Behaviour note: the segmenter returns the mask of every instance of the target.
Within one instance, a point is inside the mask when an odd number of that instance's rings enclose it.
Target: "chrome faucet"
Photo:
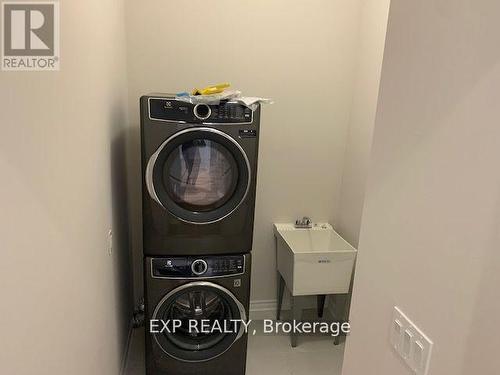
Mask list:
[[[312,220],[308,217],[305,216],[301,219],[297,219],[294,224],[295,228],[299,228],[304,229],[312,228]]]

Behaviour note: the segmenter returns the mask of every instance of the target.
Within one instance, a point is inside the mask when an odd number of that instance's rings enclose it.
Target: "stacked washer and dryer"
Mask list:
[[[239,323],[230,331],[193,331],[192,322],[210,322],[222,324],[247,320],[249,307],[251,259],[256,183],[260,106],[253,110],[239,103],[228,101],[215,105],[186,103],[171,95],[149,95],[141,98],[141,131],[143,178],[143,242],[146,316],[146,375],[188,375],[197,374],[240,375],[245,373],[247,341],[244,325]],[[180,327],[160,325],[161,329],[151,330],[151,322],[183,322]]]

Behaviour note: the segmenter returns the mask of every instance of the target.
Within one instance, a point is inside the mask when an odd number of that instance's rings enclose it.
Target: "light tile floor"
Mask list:
[[[289,336],[283,335],[256,334],[250,335],[248,340],[247,375],[322,375],[341,375],[344,348],[344,344],[334,346],[332,338],[323,336],[311,336],[299,337],[297,348],[291,348]],[[144,339],[142,330],[134,330],[131,342],[124,375],[144,375]]]

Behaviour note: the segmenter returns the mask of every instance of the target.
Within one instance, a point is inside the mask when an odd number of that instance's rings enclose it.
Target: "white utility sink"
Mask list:
[[[273,225],[277,244],[277,268],[293,296],[312,295],[341,294],[348,294],[357,251],[335,231],[331,225],[326,223],[314,224],[312,228],[300,229],[296,228],[290,223],[281,224],[277,223]]]

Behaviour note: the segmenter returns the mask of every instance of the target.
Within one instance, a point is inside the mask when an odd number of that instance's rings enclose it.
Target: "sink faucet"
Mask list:
[[[301,219],[297,219],[294,224],[295,228],[300,228],[304,229],[308,228],[312,228],[312,220],[308,217],[305,216]]]

